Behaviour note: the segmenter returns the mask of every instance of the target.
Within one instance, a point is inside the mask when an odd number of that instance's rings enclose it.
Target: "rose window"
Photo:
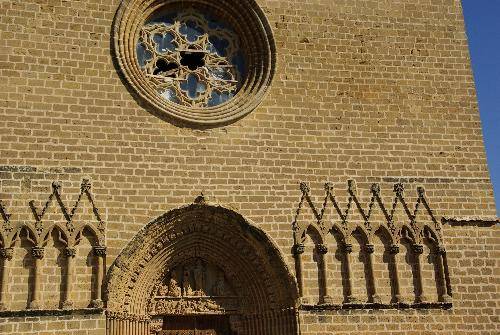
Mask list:
[[[160,13],[149,19],[141,29],[137,47],[137,58],[140,68],[156,91],[162,98],[180,105],[196,107],[213,107],[223,104],[236,95],[245,78],[245,64],[238,37],[230,27],[214,18],[194,11],[189,10],[175,13]]]
[[[216,127],[233,123],[255,110],[267,95],[275,73],[276,61],[276,50],[271,27],[264,13],[255,0],[122,0],[118,8],[113,27],[113,50],[115,54],[115,65],[127,88],[145,110],[158,117],[177,126],[195,128]]]

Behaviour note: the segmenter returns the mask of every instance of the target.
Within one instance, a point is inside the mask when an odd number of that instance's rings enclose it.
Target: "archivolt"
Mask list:
[[[108,286],[108,334],[125,333],[120,327],[130,330],[124,334],[148,334],[148,303],[157,284],[162,280],[166,270],[187,259],[199,257],[220,267],[235,287],[241,299],[241,334],[257,333],[262,334],[296,334],[295,305],[298,294],[296,283],[289,271],[278,249],[264,232],[251,224],[240,215],[229,209],[201,204],[196,204],[171,211],[155,220],[142,229],[117,259],[110,270]],[[122,322],[139,324],[125,327]]]

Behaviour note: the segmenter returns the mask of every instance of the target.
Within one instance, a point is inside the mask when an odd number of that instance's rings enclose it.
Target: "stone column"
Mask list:
[[[445,263],[446,251],[444,247],[440,246],[437,249],[437,262],[438,270],[440,278],[436,278],[440,284],[440,289],[442,293],[440,297],[440,301],[446,303],[451,303],[452,299],[450,295],[448,294],[448,290],[446,276],[446,270],[444,265]]]
[[[344,244],[345,263],[346,277],[346,295],[344,303],[356,303],[357,301],[353,295],[352,275],[351,260],[351,254],[353,250],[353,248],[352,244]]]
[[[392,255],[393,261],[393,281],[394,295],[392,299],[392,303],[401,303],[402,301],[400,289],[399,274],[397,256],[398,252],[399,254],[400,249],[399,245],[391,245],[389,249],[389,253]]]
[[[7,309],[6,302],[6,294],[8,291],[7,287],[8,283],[9,273],[9,263],[13,257],[13,248],[0,248],[0,256],[3,260],[3,268],[1,274],[0,283],[1,287],[0,294],[0,311]]]
[[[41,307],[40,297],[41,293],[41,271],[42,261],[44,257],[44,247],[33,247],[31,251],[32,251],[32,255],[35,259],[34,270],[33,284],[33,288],[31,296],[31,300],[28,305],[28,309],[40,309]]]
[[[333,300],[329,293],[328,280],[328,276],[326,260],[326,255],[328,251],[328,247],[323,244],[319,244],[315,246],[319,256],[319,272],[318,274],[320,278],[321,288],[322,294],[319,298],[319,304],[333,304]]]
[[[424,293],[423,275],[422,270],[422,257],[423,251],[424,249],[422,245],[414,244],[412,247],[414,255],[415,255],[416,269],[417,274],[416,275],[416,283],[417,287],[415,289],[415,303],[422,303],[426,301],[427,300]]]
[[[301,301],[301,303],[307,303],[303,297],[304,291],[303,292],[304,287],[303,282],[303,273],[302,256],[303,252],[304,254],[305,248],[303,244],[295,244],[293,247],[293,253],[295,261],[295,269],[297,280],[299,292],[299,298]]]
[[[371,292],[369,292],[369,297],[368,302],[373,303],[381,303],[381,298],[378,296],[375,276],[374,265],[373,257],[374,249],[374,245],[370,244],[366,244],[364,248],[367,256],[368,262],[370,281],[371,279]]]
[[[74,271],[74,259],[76,255],[76,249],[68,247],[65,250],[65,254],[67,258],[67,263],[66,286],[66,290],[64,294],[65,299],[62,306],[63,309],[69,309],[73,308],[74,304],[71,298],[71,292],[73,291]]]
[[[93,246],[93,250],[98,262],[97,266],[96,281],[96,285],[95,289],[96,295],[94,300],[92,300],[91,305],[94,308],[101,308],[104,306],[102,298],[102,288],[103,276],[105,271],[104,266],[104,259],[106,256],[106,252],[107,248],[104,246]]]

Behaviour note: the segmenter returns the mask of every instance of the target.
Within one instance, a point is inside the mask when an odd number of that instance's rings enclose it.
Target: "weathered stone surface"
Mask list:
[[[133,279],[137,276],[124,260],[150,238],[140,234],[146,225],[203,195],[198,203],[223,205],[254,224],[274,241],[273,247],[262,247],[260,256],[280,254],[294,276],[299,268],[304,278],[296,306],[302,335],[378,333],[499,334],[500,328],[497,309],[500,286],[499,228],[484,149],[460,0],[391,0],[256,0],[272,27],[276,48],[276,72],[260,105],[245,117],[223,127],[199,128],[180,127],[157,115],[123,83],[111,47],[113,20],[121,1],[1,0],[0,5],[0,245],[6,257],[0,257],[0,311],[0,334],[105,334],[106,316],[71,314],[104,303],[98,292],[107,290],[106,276],[113,263]],[[421,202],[414,224],[441,227],[438,245],[424,238],[418,242],[418,263],[411,234],[415,205],[422,196],[427,200],[432,217]],[[266,324],[295,317],[270,313],[248,316],[247,323]],[[143,329],[148,318],[108,310],[107,319],[134,322]],[[41,310],[25,311],[31,300],[36,276]],[[341,216],[331,201],[323,208],[326,181],[339,206]],[[74,242],[75,256],[69,258],[64,254],[69,234]],[[365,217],[375,196],[370,217],[372,231],[353,230],[367,225]],[[306,193],[311,203],[304,199],[296,227],[292,226],[302,194]],[[259,259],[236,243],[233,253]],[[348,266],[342,234],[350,236]],[[395,194],[401,194],[409,206],[394,205]],[[273,281],[265,271],[259,281],[272,288]],[[43,259],[33,257],[32,247],[43,247]],[[390,224],[398,227],[408,224],[408,239]],[[64,301],[70,301],[72,310],[62,310]],[[400,243],[393,242],[391,236],[401,237]],[[243,224],[239,241],[248,227]],[[394,244],[400,252],[389,253]],[[275,269],[285,278],[285,269]],[[259,333],[275,335],[264,329]]]

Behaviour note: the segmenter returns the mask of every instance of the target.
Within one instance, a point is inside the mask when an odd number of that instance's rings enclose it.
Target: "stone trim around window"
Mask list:
[[[117,67],[134,95],[151,107],[151,112],[177,125],[198,128],[214,127],[231,123],[245,116],[258,106],[270,86],[275,70],[275,44],[270,26],[263,12],[254,0],[243,1],[171,0],[158,1],[152,0],[126,0],[121,3],[115,19],[113,38]]]

